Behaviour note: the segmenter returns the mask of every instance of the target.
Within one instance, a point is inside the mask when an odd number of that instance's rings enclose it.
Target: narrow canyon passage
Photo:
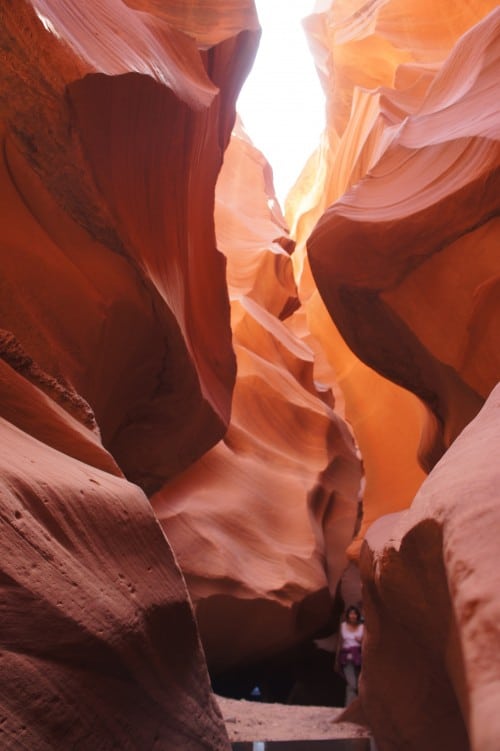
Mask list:
[[[339,709],[346,686],[332,665],[344,606],[362,604],[365,624],[360,695],[343,717],[374,737],[378,751],[497,751],[500,620],[497,571],[499,513],[500,225],[500,11],[494,0],[368,0],[316,0],[303,21],[303,32],[325,99],[325,125],[287,194],[273,179],[272,158],[254,143],[237,111],[237,99],[258,55],[264,13],[250,0],[97,0],[82,5],[63,0],[0,0],[1,101],[0,368],[0,534],[2,555],[0,748],[35,751],[230,751],[229,723],[214,693],[245,700],[256,686],[271,702]]]

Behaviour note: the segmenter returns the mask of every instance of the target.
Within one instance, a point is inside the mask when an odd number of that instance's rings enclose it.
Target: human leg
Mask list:
[[[353,664],[349,663],[344,666],[343,670],[346,682],[346,689],[345,706],[347,707],[357,696],[357,684],[358,684],[356,667]]]

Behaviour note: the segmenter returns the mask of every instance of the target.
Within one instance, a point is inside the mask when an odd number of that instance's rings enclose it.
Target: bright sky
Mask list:
[[[283,209],[286,195],[294,183],[307,159],[316,147],[325,122],[325,100],[300,20],[313,12],[315,0],[255,0],[262,33],[256,60],[238,99],[237,108],[246,130],[256,147],[263,152],[273,169],[276,194]]]

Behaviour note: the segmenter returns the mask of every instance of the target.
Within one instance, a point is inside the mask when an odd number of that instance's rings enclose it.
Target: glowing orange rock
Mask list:
[[[301,295],[307,302],[312,331],[317,332],[328,311],[339,329],[327,328],[322,340],[332,339],[328,355],[339,364],[348,415],[355,408],[359,424],[352,423],[368,468],[364,512],[372,520],[361,555],[367,630],[360,705],[351,712],[371,724],[380,751],[407,746],[435,750],[494,749],[498,743],[498,663],[495,644],[498,640],[498,577],[496,573],[498,471],[493,456],[498,440],[499,395],[496,387],[478,417],[474,418],[500,376],[498,355],[500,262],[498,252],[500,133],[497,102],[500,61],[500,13],[494,4],[482,1],[450,8],[449,3],[385,3],[361,7],[356,3],[336,3],[331,14],[347,12],[331,41],[339,46],[338,89],[331,89],[338,118],[304,172],[303,187],[310,184],[315,163],[324,165],[317,193],[327,188],[322,200],[330,204],[307,242],[311,269],[303,264]],[[356,357],[419,397],[432,419],[402,411],[407,433],[394,432],[392,442],[417,449],[419,434],[425,439],[419,450],[421,465],[432,471],[405,513],[382,515],[402,507],[393,502],[391,472],[395,457],[384,434],[398,423],[379,422],[378,430],[360,431],[377,413],[377,391],[365,384],[364,405],[356,388],[364,374]],[[289,211],[296,210],[295,229],[304,238],[318,217],[313,195],[306,196],[299,181],[290,198]],[[420,9],[435,31],[429,39],[418,22]],[[371,56],[384,47],[388,52],[380,66]],[[327,309],[318,303],[312,279],[316,282]],[[380,497],[368,493],[376,477]],[[355,51],[364,69],[356,75]],[[403,7],[408,16],[398,32]],[[377,456],[375,441],[384,446]]]
[[[309,328],[322,343],[346,396],[346,415],[352,424],[367,469],[362,535],[371,522],[382,514],[407,507],[427,472],[464,425],[474,416],[499,374],[498,360],[492,344],[496,337],[495,290],[495,195],[494,176],[497,162],[494,131],[495,43],[496,13],[465,36],[448,62],[444,62],[457,38],[485,16],[497,4],[481,0],[450,10],[448,2],[433,4],[391,2],[363,7],[354,2],[329,3],[305,22],[328,99],[328,126],[321,143],[289,196],[286,213],[300,253],[319,218],[309,244],[311,263],[324,303],[320,301],[306,261],[296,263],[301,301],[307,306]],[[484,249],[471,275],[470,242]],[[492,200],[479,207],[473,195],[482,201],[484,185]],[[453,268],[462,268],[467,280],[450,272],[451,255]],[[325,305],[336,324],[328,323]],[[464,75],[465,54],[471,63]],[[465,214],[460,207],[464,200],[468,205]],[[456,300],[461,300],[455,321]]]
[[[230,746],[213,697],[185,583],[143,491],[123,478],[122,473],[150,493],[218,442],[228,426],[235,372],[224,256],[216,249],[213,210],[215,183],[235,116],[234,100],[255,52],[259,31],[253,5],[187,4],[168,19],[157,2],[134,7],[112,0],[77,5],[51,0],[2,5],[2,108],[0,118],[0,215],[3,233],[0,242],[0,344],[1,520],[3,608],[2,736],[7,747],[20,744],[35,751],[56,748],[226,749]]]
[[[495,243],[499,224],[494,218],[499,206],[496,175],[500,161],[498,138],[500,131],[490,90],[497,80],[494,71],[499,64],[500,13],[496,12],[476,27],[462,39],[435,79],[419,109],[398,128],[382,156],[362,181],[333,205],[318,224],[309,241],[309,259],[321,293],[343,335],[354,350],[381,373],[415,392],[430,407],[442,429],[442,441],[446,447],[474,415],[498,378],[499,366],[496,354],[485,358],[482,375],[478,362],[472,369],[464,359],[469,342],[468,322],[477,317],[473,330],[480,338],[479,349],[494,352],[496,327],[486,326],[483,333],[479,324],[492,311],[491,302],[500,269]],[[470,74],[466,81],[456,61],[470,57]],[[482,252],[471,259],[471,247],[479,244]],[[484,103],[479,115],[474,104],[480,98]],[[463,300],[456,313],[456,299]]]
[[[208,662],[214,673],[276,654],[305,640],[328,620],[339,579],[346,565],[345,549],[352,538],[357,518],[360,466],[348,428],[332,408],[332,397],[315,382],[315,354],[297,332],[292,311],[298,306],[289,250],[293,247],[274,195],[269,166],[238,125],[226,153],[216,193],[216,222],[219,245],[228,258],[228,281],[232,310],[233,338],[238,367],[230,427],[224,439],[193,466],[158,492],[151,501],[176,553],[192,597]]]

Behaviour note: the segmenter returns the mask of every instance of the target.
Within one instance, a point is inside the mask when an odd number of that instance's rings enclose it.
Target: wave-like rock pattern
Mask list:
[[[382,518],[370,529],[361,558],[369,629],[364,651],[364,684],[360,693],[363,710],[375,733],[378,748],[382,751],[406,745],[415,749],[493,751],[497,748],[500,731],[498,711],[500,676],[497,644],[499,639],[497,555],[498,549],[496,531],[500,522],[498,496],[500,475],[495,456],[500,436],[500,389],[498,385],[476,418],[460,435],[423,484],[409,511]]]
[[[136,486],[51,448],[1,418],[0,534],[2,543],[1,600],[1,748],[51,751],[56,748],[109,749],[228,749],[217,704],[212,699],[194,618],[177,565],[145,495]]]
[[[498,159],[495,106],[498,10],[485,17],[497,4],[479,1],[450,9],[448,3],[433,4],[432,11],[424,4],[391,2],[362,4],[336,3],[307,19],[308,34],[327,93],[329,121],[322,143],[290,195],[287,216],[291,217],[292,234],[303,244],[314,228],[308,243],[310,265],[324,303],[319,302],[306,265],[301,284],[301,299],[309,300],[311,329],[319,332],[341,377],[346,395],[346,409],[366,463],[365,529],[379,514],[407,507],[424,476],[480,407],[498,377],[499,367],[493,344],[497,331],[493,297],[499,270],[495,256]],[[382,437],[380,421],[409,436],[392,442]],[[366,410],[366,384],[383,395],[371,412]],[[383,405],[387,395],[389,408],[400,403],[403,420],[397,421]],[[313,319],[325,320],[324,304],[336,324],[326,329]],[[391,476],[395,464],[402,471],[397,482]],[[391,380],[403,388],[390,387]]]
[[[326,212],[309,241],[309,259],[322,296],[347,342],[369,365],[417,394],[430,407],[442,429],[442,441],[446,447],[475,413],[497,380],[499,369],[494,345],[495,327],[486,325],[482,334],[479,323],[490,310],[500,270],[495,238],[498,234],[499,123],[496,116],[495,93],[498,89],[500,14],[497,10],[463,37],[437,75],[416,112],[408,112],[383,153],[364,178]],[[471,348],[469,324],[479,336],[478,351],[493,352],[481,365],[470,366],[468,352]],[[470,60],[466,79],[459,61]],[[454,269],[453,277],[447,285],[450,267]],[[456,311],[456,300],[461,299],[459,315]]]
[[[298,305],[290,251],[294,249],[273,192],[270,166],[238,125],[227,150],[216,193],[216,223],[219,245],[228,258],[228,283],[231,302],[233,338],[238,368],[230,427],[224,439],[194,465],[159,491],[151,501],[176,553],[192,597],[209,666],[214,674],[280,653],[300,643],[328,621],[336,588],[346,564],[345,549],[353,537],[358,511],[358,492],[361,470],[351,435],[344,421],[334,412],[331,395],[315,382],[315,354],[297,332],[294,312]]]
[[[213,213],[215,183],[234,118],[234,101],[255,52],[258,35],[256,20],[247,28],[238,24],[249,16],[248,10],[204,8],[196,25],[230,17],[231,36],[224,21],[218,44],[209,48],[201,30],[199,42],[187,28],[196,16],[185,8],[183,29],[170,25],[153,3],[136,11],[115,0],[77,11],[66,3],[43,1],[5,9],[3,31],[5,57],[3,127],[3,210],[7,229],[3,248],[16,248],[22,263],[3,258],[3,278],[10,289],[23,288],[25,299],[3,296],[2,324],[45,372],[65,379],[93,407],[105,446],[113,453],[127,477],[151,492],[213,445],[223,434],[228,421],[235,374],[225,277],[225,258],[216,250]],[[185,404],[182,416],[176,407]]]
[[[498,359],[500,262],[498,251],[499,227],[500,123],[498,112],[500,53],[500,13],[495,2],[476,2],[451,8],[450,3],[399,3],[335,3],[308,23],[330,94],[329,127],[319,150],[311,159],[290,198],[289,211],[295,211],[294,232],[308,235],[309,270],[304,263],[302,291],[315,332],[329,313],[337,328],[330,327],[332,347],[343,347],[343,356],[329,355],[342,367],[351,366],[341,385],[353,388],[359,360],[416,396],[428,411],[413,425],[413,444],[422,466],[430,472],[407,512],[383,515],[399,507],[367,493],[374,474],[384,477],[387,495],[393,490],[388,471],[395,459],[385,438],[388,423],[379,424],[371,439],[353,423],[367,467],[366,513],[371,524],[361,554],[367,633],[364,651],[360,702],[346,713],[370,724],[380,751],[405,747],[417,749],[496,749],[500,735],[497,714],[499,680],[495,646],[498,639],[498,584],[495,564],[499,477],[493,457],[498,440],[500,363]],[[370,419],[369,400],[378,401],[366,382],[365,410],[359,417]],[[320,165],[319,184],[308,190],[315,165]],[[383,446],[377,462],[371,463],[375,441]],[[312,282],[317,283],[324,305],[315,298]],[[346,389],[346,414],[353,407]],[[314,226],[323,205],[327,210]]]
[[[235,117],[234,101],[255,54],[260,30],[252,3],[176,3],[103,1],[77,4],[54,0],[1,3],[0,238],[0,380],[1,464],[2,626],[1,719],[2,747],[38,749],[225,749],[229,746],[220,713],[212,700],[206,665],[184,580],[146,496],[216,445],[228,427],[235,376],[225,258],[217,249],[213,216],[215,185]]]

